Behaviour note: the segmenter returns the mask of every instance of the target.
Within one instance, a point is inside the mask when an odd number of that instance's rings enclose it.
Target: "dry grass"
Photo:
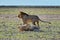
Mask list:
[[[53,20],[51,19],[52,24],[50,25],[46,23],[40,22],[40,30],[42,31],[38,32],[30,31],[23,32],[19,32],[18,27],[17,26],[21,23],[23,22],[19,21],[21,20],[17,18],[18,13],[19,15],[19,10],[22,11],[32,14],[36,14],[34,15],[38,14],[36,15],[43,14],[60,14],[60,8],[50,8],[52,9],[48,8],[49,9],[45,8],[38,8],[40,9],[34,8],[35,9],[29,8],[31,9],[27,8],[0,8],[0,40],[60,40],[60,21],[56,19],[57,20]],[[45,19],[48,20],[50,19]]]

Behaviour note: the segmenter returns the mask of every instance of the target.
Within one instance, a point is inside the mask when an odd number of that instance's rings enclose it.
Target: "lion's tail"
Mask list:
[[[42,22],[43,22],[51,24],[51,22],[40,20],[42,19],[38,19]]]

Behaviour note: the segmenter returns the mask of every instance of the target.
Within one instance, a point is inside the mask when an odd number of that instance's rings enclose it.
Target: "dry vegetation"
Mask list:
[[[0,40],[60,40],[60,8],[0,8]],[[19,14],[19,11],[23,11],[27,13],[32,15],[32,14],[40,16],[38,17],[41,18],[43,20],[49,21],[53,24],[50,25],[46,23],[40,22],[40,30],[42,31],[38,32],[30,31],[23,32],[19,32],[18,28],[18,24],[19,25],[22,23],[20,19],[18,18],[17,17],[18,13]]]

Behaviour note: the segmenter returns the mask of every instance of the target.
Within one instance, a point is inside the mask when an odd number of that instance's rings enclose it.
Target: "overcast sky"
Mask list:
[[[21,5],[25,5],[26,7],[26,5],[39,6],[60,6],[60,0],[0,0],[0,6],[3,5],[8,5],[6,6],[11,5],[16,5],[20,6]]]

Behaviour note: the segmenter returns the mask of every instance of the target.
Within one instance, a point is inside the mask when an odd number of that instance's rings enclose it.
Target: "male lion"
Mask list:
[[[18,14],[18,18],[21,18],[22,19],[24,24],[29,24],[27,23],[32,22],[33,25],[36,25],[39,27],[39,21],[44,22],[51,24],[50,22],[44,21],[43,21],[40,19],[39,18],[37,15],[28,15],[28,14],[24,12],[20,12],[20,14]],[[37,23],[38,24],[36,24],[36,23]]]

